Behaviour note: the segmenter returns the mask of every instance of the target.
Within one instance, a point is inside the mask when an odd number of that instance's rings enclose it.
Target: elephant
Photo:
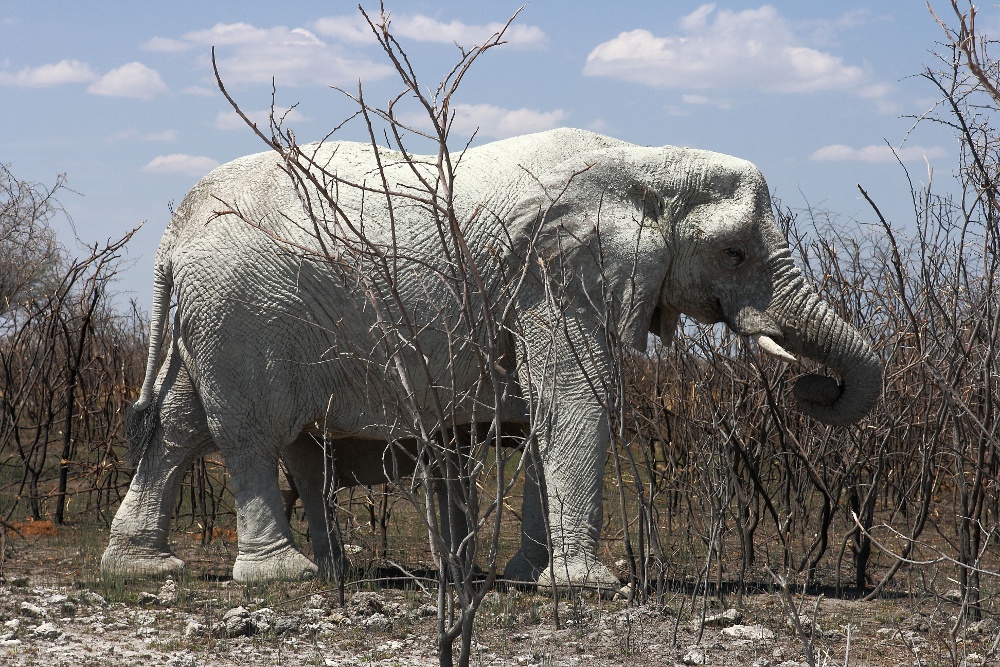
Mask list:
[[[601,529],[603,467],[610,436],[607,402],[600,394],[617,343],[645,351],[649,332],[669,343],[682,313],[704,323],[723,323],[770,355],[795,361],[794,353],[823,364],[841,379],[806,374],[792,387],[799,410],[831,426],[852,424],[868,414],[882,391],[882,369],[860,332],[838,316],[806,283],[773,216],[768,188],[760,171],[746,160],[694,148],[640,146],[579,129],[557,129],[476,146],[451,156],[458,165],[451,195],[462,251],[473,257],[485,294],[509,294],[494,341],[503,387],[481,400],[464,400],[484,372],[472,346],[450,346],[437,316],[454,323],[453,294],[439,277],[450,270],[437,210],[413,196],[440,174],[439,156],[414,156],[367,144],[329,141],[300,148],[309,164],[294,174],[274,151],[244,157],[214,169],[182,200],[164,234],[155,259],[148,366],[134,414],[147,425],[137,444],[139,465],[114,520],[101,568],[114,573],[159,574],[183,567],[166,542],[179,477],[193,458],[209,449],[221,450],[230,471],[237,510],[238,552],[232,575],[238,581],[311,577],[317,568],[294,547],[277,484],[278,455],[318,431],[359,451],[381,452],[399,436],[387,430],[388,405],[404,396],[413,415],[431,414],[436,389],[448,384],[452,425],[495,421],[532,426],[538,464],[527,466],[521,549],[504,568],[504,578],[543,585],[618,586],[618,578],[595,556]],[[427,372],[420,377],[402,375],[386,354],[379,327],[406,312],[417,334],[391,354]],[[386,287],[371,276],[375,256],[397,271],[385,312],[358,294]],[[166,360],[156,368],[172,296],[177,302]]]

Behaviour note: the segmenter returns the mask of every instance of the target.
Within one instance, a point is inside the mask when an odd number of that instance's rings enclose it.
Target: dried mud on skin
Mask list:
[[[140,581],[126,586],[98,579],[95,568],[84,573],[81,561],[63,557],[40,537],[18,544],[13,559],[7,559],[0,589],[0,666],[166,665],[171,667],[248,665],[419,666],[438,664],[433,645],[436,611],[433,599],[416,588],[371,590],[348,586],[346,606],[339,607],[335,591],[316,582],[247,587],[203,575],[224,570],[224,563],[198,563],[202,570],[179,580]],[[711,598],[703,610],[700,596],[692,615],[690,598],[671,597],[665,606],[647,605],[630,608],[626,600],[606,600],[590,596],[559,602],[560,630],[554,625],[552,598],[512,589],[488,594],[478,617],[473,665],[699,665],[793,667],[806,664],[802,642],[786,622],[778,596],[765,594],[746,595],[743,609],[731,609]],[[814,597],[800,600],[817,663],[843,665],[850,635],[849,665],[953,664],[948,648],[950,630],[959,606],[945,599],[860,601],[822,598],[813,623]],[[959,666],[997,665],[998,623],[991,618],[963,627],[956,644]]]

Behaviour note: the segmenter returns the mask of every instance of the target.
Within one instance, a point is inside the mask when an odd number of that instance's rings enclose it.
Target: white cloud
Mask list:
[[[592,76],[608,76],[657,87],[692,90],[748,88],[787,93],[805,93],[826,90],[842,90],[875,97],[870,75],[864,67],[846,64],[841,57],[803,45],[788,22],[770,5],[741,11],[717,10],[714,4],[705,4],[681,19],[679,35],[660,37],[645,29],[624,32],[594,48],[588,56],[583,73]],[[883,96],[885,88],[877,92]]]
[[[558,126],[567,116],[567,112],[561,109],[546,111],[525,108],[515,109],[507,109],[487,104],[453,104],[455,119],[452,128],[453,133],[469,136],[478,129],[477,137],[503,138],[551,129]]]
[[[722,109],[727,109],[731,106],[729,102],[725,100],[721,100],[704,95],[698,94],[684,94],[681,98],[682,103],[690,105],[707,106],[713,106]]]
[[[118,97],[124,97],[148,100],[156,95],[167,91],[167,87],[162,80],[158,72],[138,62],[133,62],[111,70],[89,86],[87,90],[91,94]]]
[[[484,43],[504,28],[505,23],[493,22],[483,25],[468,25],[456,20],[444,23],[422,15],[392,17],[390,28],[395,35],[417,41],[436,42],[452,44],[456,43],[467,48]],[[539,27],[514,23],[508,28],[502,39],[511,47],[536,48],[543,46],[546,40],[545,34]]]
[[[454,120],[451,128],[452,138],[456,140],[469,138],[475,131],[478,139],[488,138],[499,139],[551,129],[559,126],[568,115],[564,110],[541,111],[527,108],[508,109],[488,104],[455,104],[451,107],[454,114]],[[397,117],[405,125],[421,131],[430,131],[430,124],[425,113],[414,111],[401,114]]]
[[[243,130],[248,128],[245,122],[235,111],[221,111],[216,115],[215,128],[223,130]],[[244,112],[250,120],[257,124],[262,131],[266,131],[270,124],[271,109],[265,109],[254,111]],[[275,114],[276,120],[280,120],[284,113],[284,125],[307,122],[308,118],[294,109],[286,111],[276,109]]]
[[[25,67],[15,74],[0,71],[0,85],[9,85],[21,87],[46,87],[67,84],[91,82],[98,77],[89,64],[76,60],[62,60],[56,63],[47,64],[36,67]]]
[[[354,14],[324,17],[314,22],[313,27],[318,33],[335,40],[358,44],[375,43],[376,39],[370,27],[363,17],[359,14]]]
[[[815,151],[808,158],[815,161],[856,161],[872,163],[885,163],[896,162],[898,156],[899,160],[906,162],[946,157],[948,152],[943,148],[937,146],[925,147],[918,145],[907,146],[895,149],[895,153],[888,145],[871,145],[860,148],[854,148],[840,143],[823,147]]]
[[[227,85],[254,83],[271,83],[272,79],[281,85],[290,86],[313,84],[350,84],[360,79],[369,80],[387,77],[393,71],[389,66],[377,63],[321,39],[309,30],[302,28],[289,29],[283,26],[261,28],[245,22],[232,23],[218,23],[210,28],[186,33],[178,39],[156,38],[147,42],[177,50],[182,44],[191,47],[217,47],[217,61],[220,73]]]
[[[219,165],[218,161],[206,156],[193,156],[185,154],[170,154],[153,158],[149,163],[142,167],[142,171],[148,173],[171,174],[180,174],[199,177],[210,171]]]
[[[141,44],[140,48],[146,51],[166,53],[172,53],[183,52],[191,49],[193,45],[190,43],[170,38],[160,37],[154,37]]]
[[[506,23],[496,22],[480,25],[470,25],[457,20],[446,22],[422,15],[398,15],[392,14],[390,18],[390,29],[394,36],[422,42],[455,43],[467,48],[484,43],[503,28]],[[359,13],[321,18],[314,23],[314,29],[321,34],[336,39],[354,43],[367,43],[375,41],[371,28]],[[546,34],[537,26],[514,23],[505,31],[503,39],[509,46],[517,48],[536,48],[546,45]]]

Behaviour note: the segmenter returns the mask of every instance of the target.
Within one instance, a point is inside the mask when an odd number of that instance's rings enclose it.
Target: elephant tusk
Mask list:
[[[755,342],[765,353],[782,360],[790,363],[794,363],[798,360],[771,338],[762,334],[757,334],[753,336]]]

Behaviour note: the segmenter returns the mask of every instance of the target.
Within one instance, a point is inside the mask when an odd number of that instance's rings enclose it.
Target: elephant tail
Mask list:
[[[172,282],[166,269],[159,262],[154,272],[154,290],[150,321],[150,329],[148,353],[144,379],[138,399],[131,409],[137,413],[145,411],[152,401],[154,394],[154,388],[158,366],[159,354],[165,331],[166,320],[169,312]]]
[[[134,469],[138,464],[150,442],[154,432],[159,424],[159,411],[156,405],[155,392],[152,393],[150,404],[144,410],[138,410],[135,404],[127,406],[124,423],[124,432],[126,443],[126,449],[124,460],[127,466]]]
[[[127,443],[126,462],[132,465],[137,464],[150,440],[159,418],[156,402],[155,384],[161,347],[165,333],[165,326],[170,307],[170,301],[172,282],[169,269],[160,262],[160,252],[154,274],[154,292],[151,312],[147,362],[143,382],[138,400],[126,410],[125,425],[125,435]]]

